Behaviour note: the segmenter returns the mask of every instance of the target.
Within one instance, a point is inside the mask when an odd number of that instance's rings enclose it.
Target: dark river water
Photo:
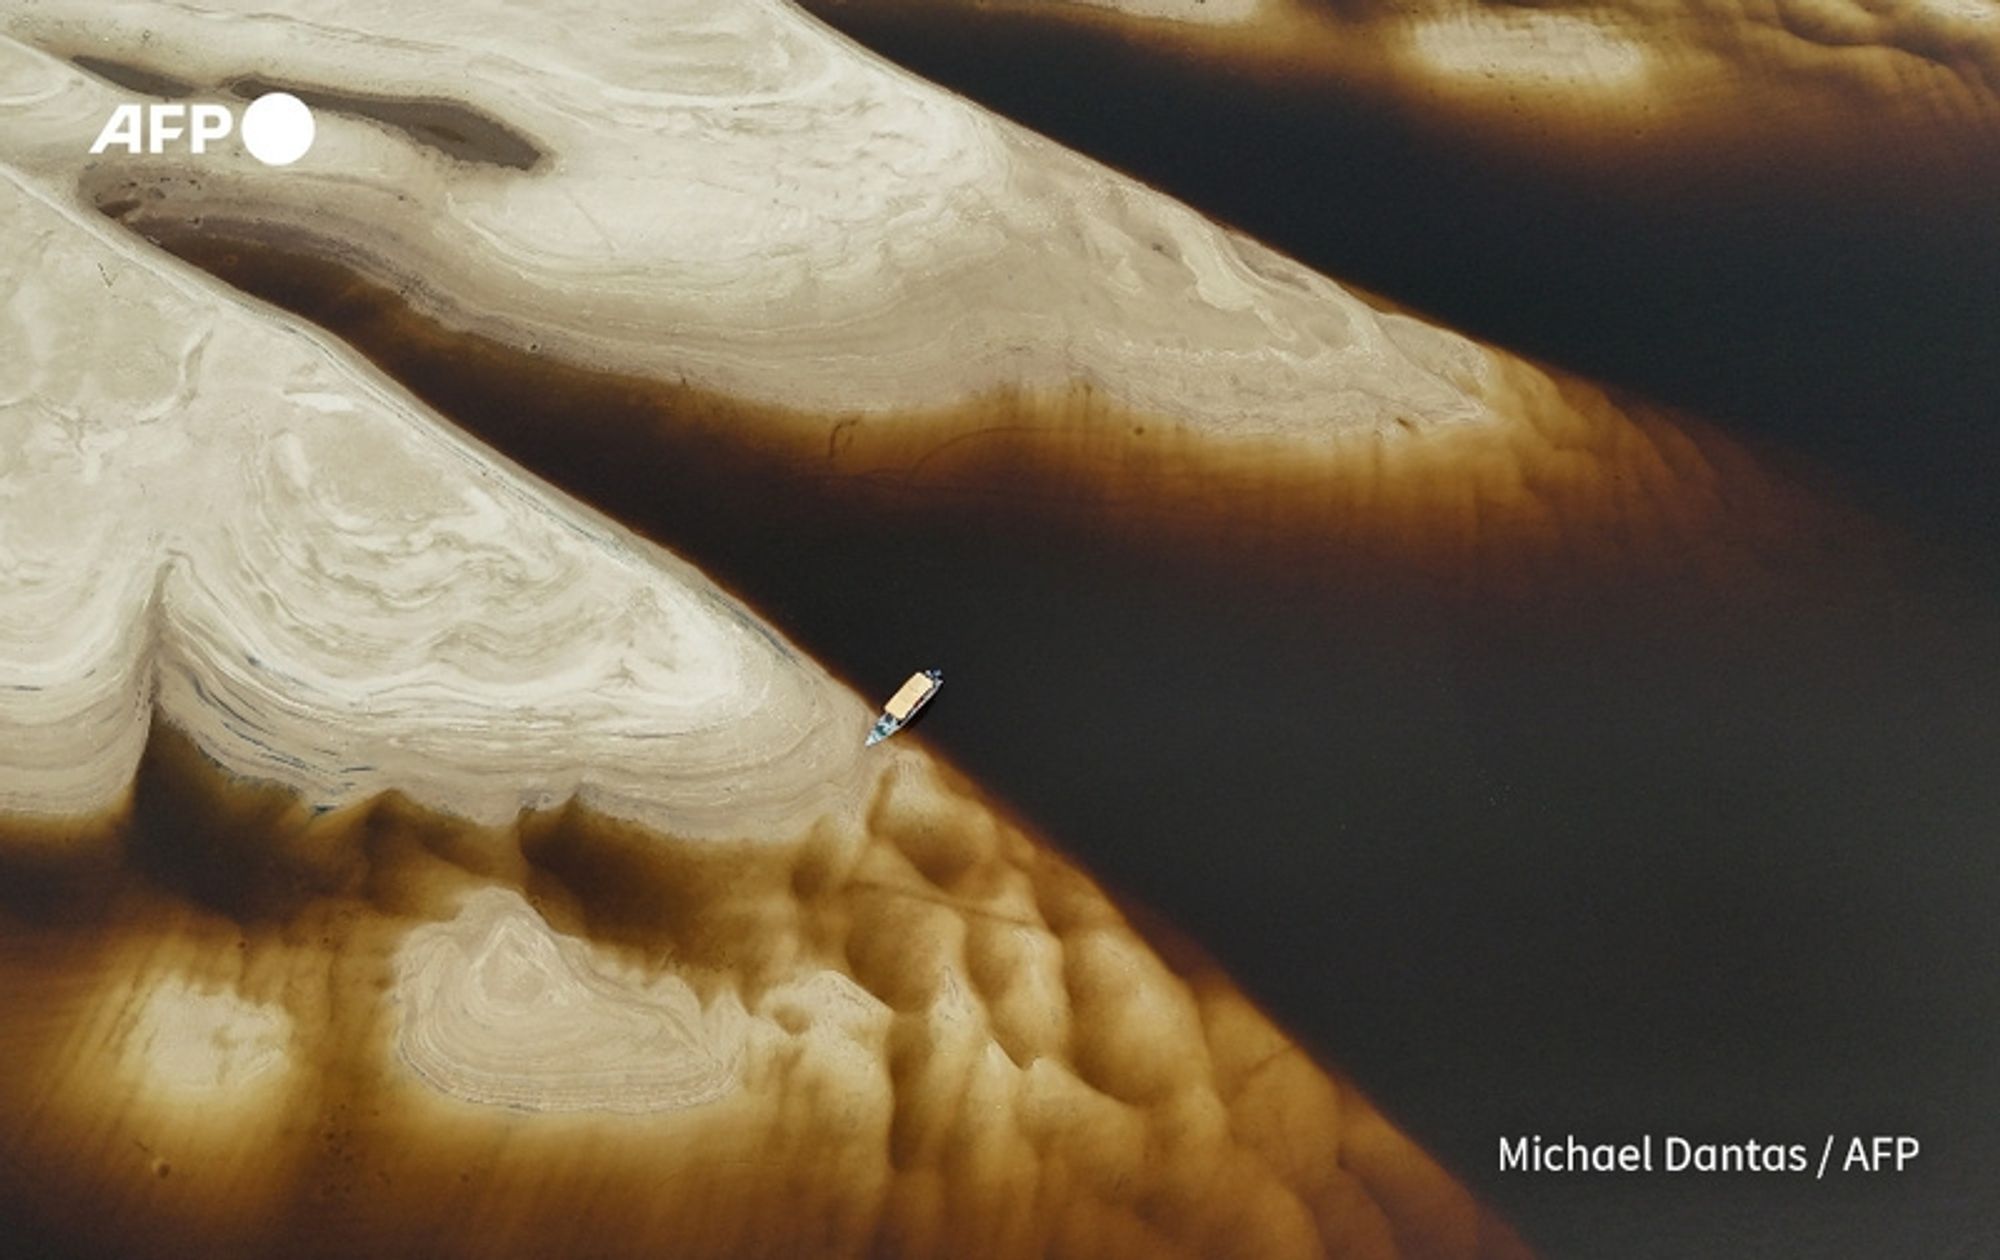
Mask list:
[[[677,421],[671,401],[413,327],[392,293],[285,256],[198,239],[175,247],[244,287],[326,323],[472,432],[712,573],[865,694],[886,694],[917,665],[942,666],[949,685],[917,732],[1118,889],[1181,927],[1551,1257],[1970,1257],[2000,1254],[2000,529],[1991,501],[2000,465],[2000,179],[1985,203],[1776,179],[1724,188],[1691,172],[1662,172],[1658,186],[1586,194],[1416,132],[1390,111],[1310,83],[1217,73],[1105,39],[1002,22],[880,25],[828,11],[893,58],[1143,178],[1323,269],[1489,338],[1698,413],[1825,473],[1820,483],[1899,540],[1886,561],[1783,555],[1755,582],[1542,577],[1507,600],[1370,563],[1298,563],[1221,526],[1206,546],[1091,528],[999,478],[946,494],[814,479]],[[1904,1173],[1525,1175],[1497,1169],[1499,1140],[1523,1136],[1821,1144],[1875,1133],[1914,1135],[1923,1153]],[[1614,540],[1575,539],[1576,552],[1617,556]]]
[[[326,323],[476,435],[696,561],[864,692],[887,694],[913,666],[942,666],[949,686],[916,731],[1107,881],[1195,937],[1286,1024],[1360,1081],[1391,1114],[1552,1256],[1966,1256],[1992,1253],[2000,1152],[2000,850],[1999,846],[2000,600],[1930,532],[1868,560],[1803,550],[1740,582],[1618,577],[1614,542],[1588,577],[1542,579],[1507,598],[1398,570],[1393,558],[1316,565],[1217,529],[1213,545],[1154,545],[1123,531],[1090,529],[998,480],[947,495],[806,476],[686,426],[648,392],[456,337],[414,318],[392,292],[327,266],[210,236],[171,244],[229,280]],[[1502,1136],[1573,1134],[1592,1143],[1681,1134],[1698,1141],[1820,1144],[1872,1133],[1915,1135],[1923,1155],[1902,1175],[1520,1176],[1496,1168]]]
[[[1474,333],[1695,412],[1824,473],[1819,483],[1897,540],[1886,556],[1780,555],[1752,582],[1544,575],[1506,600],[1393,565],[1285,562],[1219,520],[1210,546],[1097,529],[999,478],[944,494],[803,477],[720,435],[679,425],[671,401],[414,325],[392,293],[303,260],[213,238],[172,242],[210,270],[339,332],[451,418],[528,467],[658,539],[721,581],[864,694],[887,694],[915,666],[942,666],[949,684],[916,731],[1115,888],[1196,938],[1290,1028],[1359,1081],[1400,1124],[1554,1258],[2000,1256],[2000,519],[2000,189],[1949,198],[1776,178],[1723,188],[1697,171],[1661,172],[1657,186],[1587,194],[1417,131],[1390,109],[1308,82],[1218,72],[1078,31],[905,15],[892,25],[832,6],[824,14],[900,62],[1138,176],[1320,268]],[[1500,1172],[1501,1138],[1802,1143],[1907,1133],[1923,1151],[1903,1173],[1539,1175]],[[1575,550],[1616,559],[1615,540],[1575,539]]]
[[[1248,590],[1163,572],[1143,577],[1010,550],[949,584],[1000,582],[976,622],[980,666],[938,714],[931,735],[1104,869],[1184,923],[1554,1257],[2000,1255],[2000,785],[2000,509],[2000,148],[1947,150],[1916,180],[1789,163],[1661,166],[1586,188],[1307,75],[1256,74],[1078,26],[903,8],[890,20],[831,3],[819,15],[900,63],[1161,188],[1317,267],[1489,339],[1702,414],[1828,469],[1841,494],[1915,540],[1901,562],[1840,592],[1779,582],[1756,609],[1695,590],[1624,591],[1588,618],[1556,599],[1513,619],[1472,603],[1384,608],[1330,589],[1303,596],[1237,569]],[[1525,1177],[1496,1171],[1495,1135],[1534,1132],[1608,1142],[1644,1132],[1806,1142],[1878,1130],[1919,1135],[1926,1154],[1902,1177]],[[1088,715],[1024,712],[1013,676],[1083,652],[1106,677]],[[923,606],[902,646],[921,655],[934,613]],[[987,659],[1008,662],[1007,681],[976,698]]]

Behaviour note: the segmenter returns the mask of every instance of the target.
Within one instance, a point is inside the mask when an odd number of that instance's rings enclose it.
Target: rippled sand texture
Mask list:
[[[443,426],[322,336],[246,305],[30,175],[1,171],[0,358],[0,937],[0,1107],[8,1226],[87,1253],[130,1255],[1499,1255],[1519,1247],[1431,1162],[1290,1043],[1200,959],[1156,954],[1095,886],[992,812],[912,744],[860,756],[868,709],[681,562],[551,492]],[[28,112],[69,92],[69,72],[15,57],[3,92]]]
[[[885,775],[861,821],[826,820],[795,841],[688,842],[570,807],[483,829],[389,798],[313,816],[286,793],[223,779],[177,733],[160,734],[139,777],[140,808],[115,857],[9,858],[0,975],[10,1007],[0,1104],[21,1119],[6,1130],[8,1226],[38,1226],[86,1254],[886,1256],[1499,1256],[1525,1253],[1363,1101],[1320,1071],[1203,962],[1156,955],[1094,887],[912,754]]]
[[[8,134],[30,163],[153,239],[309,253],[374,280],[423,317],[516,362],[595,373],[646,404],[574,415],[576,426],[705,429],[815,476],[963,485],[1005,474],[1023,502],[1114,501],[1129,528],[1241,513],[1322,544],[1336,536],[1513,556],[1584,546],[1635,563],[1654,553],[1733,565],[1758,531],[1792,528],[1789,506],[1764,519],[1771,481],[1725,441],[1378,305],[1156,193],[912,77],[784,5],[746,1],[563,11],[560,5],[494,11],[469,30],[461,14],[348,4],[301,23],[247,5],[42,7],[4,19],[21,79],[35,83]],[[292,86],[321,104],[318,146],[299,166],[272,172],[239,155],[76,158],[126,84],[159,91],[221,94],[230,86]]]

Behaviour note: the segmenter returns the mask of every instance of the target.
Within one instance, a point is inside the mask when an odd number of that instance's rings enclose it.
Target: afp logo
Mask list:
[[[93,156],[121,146],[128,154],[158,154],[181,149],[196,155],[205,153],[209,144],[226,138],[236,124],[230,108],[223,104],[158,102],[119,105],[88,150]],[[282,91],[257,96],[243,111],[240,140],[252,156],[269,166],[287,166],[299,160],[311,147],[317,130],[311,110],[297,97]]]

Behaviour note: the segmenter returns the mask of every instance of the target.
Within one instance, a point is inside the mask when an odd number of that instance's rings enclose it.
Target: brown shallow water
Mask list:
[[[1092,870],[1190,932],[1290,1026],[1351,1072],[1427,1147],[1553,1255],[1944,1255],[1989,1243],[2000,1084],[1985,1050],[2000,1032],[1994,849],[2000,620],[1989,594],[1935,578],[1935,552],[1883,547],[1814,513],[1789,481],[1724,441],[1694,442],[1702,466],[1738,469],[1692,511],[1556,513],[1522,529],[1505,514],[1437,536],[1433,505],[1454,502],[1449,461],[1402,480],[1408,512],[1305,511],[1286,477],[1260,462],[1212,498],[1119,474],[1135,445],[1102,439],[1103,460],[1043,462],[1034,443],[953,467],[917,448],[845,468],[841,449],[797,450],[780,425],[648,382],[604,380],[465,340],[410,313],[389,286],[212,236],[172,243],[222,276],[324,322],[476,435],[690,557],[864,690],[888,691],[913,664],[942,665],[951,685],[919,732],[1079,853]],[[1829,1131],[1916,1133],[1926,1158],[1904,1177],[1814,1182],[1747,1178],[1522,1179],[1495,1171],[1497,1138],[1532,1131],[1621,1141],[1645,1132],[1813,1144]]]
[[[1170,936],[1156,976],[1184,988],[1195,1027],[1158,1025],[1119,919],[1090,883],[1008,826],[982,825],[976,798],[886,785],[871,803],[861,849],[819,829],[797,843],[683,843],[569,805],[488,829],[427,812],[392,794],[337,811],[308,811],[286,793],[230,780],[171,728],[155,729],[125,809],[66,834],[16,827],[0,835],[0,989],[11,1007],[0,1065],[0,1206],[5,1254],[100,1256],[874,1255],[1268,1255],[1281,1239],[1297,1254],[1516,1256],[1518,1248],[1346,1086],[1333,1084],[1251,1012],[1203,954]],[[732,994],[774,1010],[788,1037],[729,1093],[683,1109],[480,1106],[411,1075],[409,944],[498,895],[619,965],[688,978],[706,1004]],[[761,1003],[804,952],[893,1010],[880,1062],[830,1063],[813,1006]],[[1022,944],[1045,930],[1063,960],[1056,988],[1021,1010]],[[1188,1071],[1209,1072],[1226,1114],[1220,1128],[1199,1118],[1208,1103],[1173,1084]],[[955,1035],[984,1010],[1000,1042],[967,1062]],[[1059,1045],[1034,1054],[1016,1040],[1049,1017],[1068,1031]],[[263,1022],[282,1021],[277,1063],[253,1070]],[[936,993],[955,958],[975,999]],[[217,1006],[262,1013],[217,1022]],[[656,1034],[649,1059],[672,1056]],[[478,968],[507,967],[484,949]]]

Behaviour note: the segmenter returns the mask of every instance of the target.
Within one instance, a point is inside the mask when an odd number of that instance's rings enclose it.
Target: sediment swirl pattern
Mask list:
[[[78,813],[112,806],[129,778],[155,704],[227,768],[290,786],[315,808],[331,808],[393,788],[466,816],[496,822],[581,792],[600,808],[693,833],[759,815],[810,816],[838,797],[863,709],[694,574],[655,547],[552,495],[434,422],[299,328],[265,323],[179,277],[135,264],[126,248],[11,177],[3,187],[8,340],[29,352],[9,357],[0,504],[7,557],[4,669],[7,768],[0,803],[9,812]]]
[[[0,22],[0,31],[58,55],[121,59],[186,80],[203,94],[283,64],[286,82],[324,102],[310,159],[275,171],[234,152],[97,161],[82,182],[106,205],[139,190],[133,223],[236,220],[301,237],[398,277],[412,296],[517,346],[615,370],[662,375],[761,403],[880,416],[1003,390],[1058,393],[1087,380],[1125,405],[1220,434],[1338,435],[1492,421],[1486,353],[1472,343],[1375,310],[1323,277],[1153,191],[939,90],[858,48],[779,0],[502,8],[469,33],[458,16],[360,4],[323,7],[305,21],[245,3],[89,5],[90,41],[78,42],[78,11],[46,5]],[[386,101],[434,99],[443,82],[457,106],[525,138],[543,161],[481,163],[379,120]],[[119,91],[79,71],[34,112],[39,136],[68,131],[42,160],[69,172]]]

